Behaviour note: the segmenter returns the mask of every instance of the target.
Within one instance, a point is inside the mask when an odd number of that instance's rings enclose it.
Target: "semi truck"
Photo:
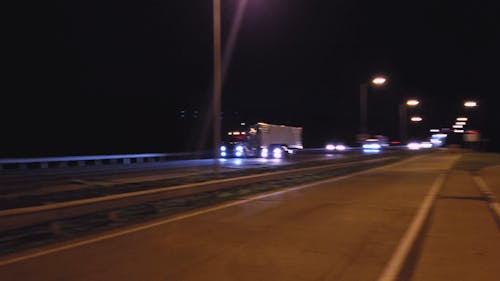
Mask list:
[[[248,129],[242,132],[228,132],[228,139],[220,146],[220,157],[251,157],[274,158],[283,158],[295,153],[298,150],[303,148],[302,141],[302,127],[296,127],[281,125],[277,125],[260,122],[256,124],[248,127]]]

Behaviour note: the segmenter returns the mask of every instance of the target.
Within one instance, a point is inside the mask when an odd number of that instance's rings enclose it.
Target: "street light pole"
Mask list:
[[[213,120],[214,124],[213,125],[214,159],[214,168],[215,172],[219,172],[220,168],[219,163],[219,150],[221,139],[221,112],[221,94],[222,90],[221,51],[221,24],[220,15],[221,9],[220,0],[213,0],[213,70]]]
[[[399,109],[400,129],[400,140],[402,144],[406,143],[407,141],[407,117],[408,119],[407,111],[407,107],[413,107],[417,106],[420,102],[419,100],[415,99],[410,99],[406,101],[406,102],[399,105]]]
[[[367,99],[368,83],[362,83],[360,86],[360,133],[362,134],[366,134],[367,132]]]
[[[363,135],[368,133],[367,118],[367,94],[369,85],[380,86],[385,84],[386,82],[386,78],[384,77],[378,76],[380,77],[375,77],[369,82],[371,83],[366,82],[361,84],[360,87],[360,133]]]
[[[406,142],[407,134],[406,130],[407,130],[406,126],[407,120],[407,114],[406,105],[404,104],[400,104],[399,107],[400,128],[400,136],[401,144],[405,144]]]

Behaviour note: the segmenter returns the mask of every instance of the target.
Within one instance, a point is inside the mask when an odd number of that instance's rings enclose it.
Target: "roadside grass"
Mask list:
[[[454,169],[459,170],[474,171],[478,171],[486,167],[500,165],[500,154],[496,153],[465,153],[457,163],[455,164]]]

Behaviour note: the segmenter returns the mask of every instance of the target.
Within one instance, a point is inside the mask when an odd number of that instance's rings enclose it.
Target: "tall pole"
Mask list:
[[[401,144],[405,144],[406,142],[406,135],[407,135],[406,131],[407,117],[407,113],[405,104],[400,104],[399,106],[399,110],[400,128],[400,138]]]
[[[367,98],[368,84],[364,83],[360,85],[360,133],[362,134],[366,134],[367,132]]]
[[[221,9],[220,4],[220,0],[213,0],[213,63],[213,80],[213,122],[214,122],[213,126],[214,130],[213,134],[214,150],[214,168],[215,172],[219,172],[219,153],[221,138],[221,112],[221,94],[222,90],[221,51],[221,24],[220,15]]]

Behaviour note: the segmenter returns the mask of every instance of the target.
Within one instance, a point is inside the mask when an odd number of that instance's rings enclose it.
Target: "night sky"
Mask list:
[[[445,1],[247,0],[234,51],[229,62],[222,96],[223,128],[227,129],[242,122],[249,124],[260,121],[304,127],[305,147],[320,147],[332,139],[354,144],[359,128],[359,85],[377,74],[385,74],[389,81],[385,87],[369,90],[368,106],[369,128],[372,134],[384,134],[395,140],[399,137],[398,105],[409,97],[419,97],[421,105],[409,112],[424,117],[422,124],[409,126],[410,134],[418,136],[434,127],[449,127],[458,115],[469,115],[472,128],[481,130],[485,138],[491,139],[487,148],[499,151],[500,142],[498,104],[500,90],[500,10],[497,1]],[[5,81],[1,104],[2,134],[0,157],[186,151],[209,148],[212,140],[209,115],[212,81],[212,0],[115,1],[73,0],[49,4],[39,3],[14,9],[16,16],[8,25],[9,52],[3,54],[7,57]],[[222,0],[223,42],[227,40],[237,7],[246,1]],[[467,98],[479,101],[480,107],[465,113],[462,105]]]

